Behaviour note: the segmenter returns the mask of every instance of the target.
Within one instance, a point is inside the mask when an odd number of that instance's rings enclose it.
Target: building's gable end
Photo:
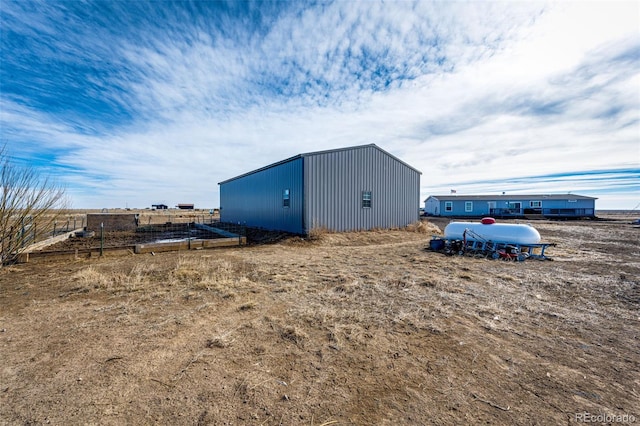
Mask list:
[[[419,184],[420,172],[373,145],[352,148],[304,154],[306,211],[305,217],[308,229],[323,228],[339,231],[406,226],[418,219]]]

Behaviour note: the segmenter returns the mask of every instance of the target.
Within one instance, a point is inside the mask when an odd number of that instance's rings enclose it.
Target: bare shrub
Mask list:
[[[0,186],[2,190],[0,197],[0,266],[16,261],[20,253],[27,249],[30,244],[50,236],[56,220],[63,214],[68,202],[65,196],[65,189],[48,176],[41,174],[40,170],[29,166],[21,166],[13,162],[5,147],[0,147]]]

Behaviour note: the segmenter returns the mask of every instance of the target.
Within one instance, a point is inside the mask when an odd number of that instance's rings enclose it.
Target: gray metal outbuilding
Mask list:
[[[224,181],[220,183],[220,211],[221,221],[245,224],[253,227],[307,234],[313,229],[324,229],[335,231],[369,230],[375,228],[390,228],[406,226],[418,220],[420,172],[374,144],[301,154]]]

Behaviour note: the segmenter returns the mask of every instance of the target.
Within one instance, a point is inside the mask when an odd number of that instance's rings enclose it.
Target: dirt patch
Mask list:
[[[640,420],[640,350],[637,344],[640,328],[640,231],[624,221],[534,222],[545,241],[559,243],[547,253],[556,260],[513,263],[443,255],[426,250],[433,229],[380,231],[266,239],[270,244],[233,248],[13,266],[0,270],[0,421],[9,424],[140,423],[187,424],[563,424],[575,422],[576,413],[631,415]]]

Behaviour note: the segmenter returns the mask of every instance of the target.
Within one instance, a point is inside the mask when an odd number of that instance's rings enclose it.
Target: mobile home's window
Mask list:
[[[453,209],[452,202],[448,201],[446,202],[445,203],[445,211],[447,212],[451,212]]]
[[[290,191],[289,189],[285,189],[284,191],[283,189],[283,207],[289,207],[290,205]]]
[[[465,212],[472,212],[473,210],[473,202],[469,201],[468,201],[466,202],[465,203]]]
[[[541,201],[530,201],[530,207],[533,208],[540,208],[541,206]]]
[[[371,191],[363,191],[362,194],[362,208],[371,208],[372,206],[372,195]]]

